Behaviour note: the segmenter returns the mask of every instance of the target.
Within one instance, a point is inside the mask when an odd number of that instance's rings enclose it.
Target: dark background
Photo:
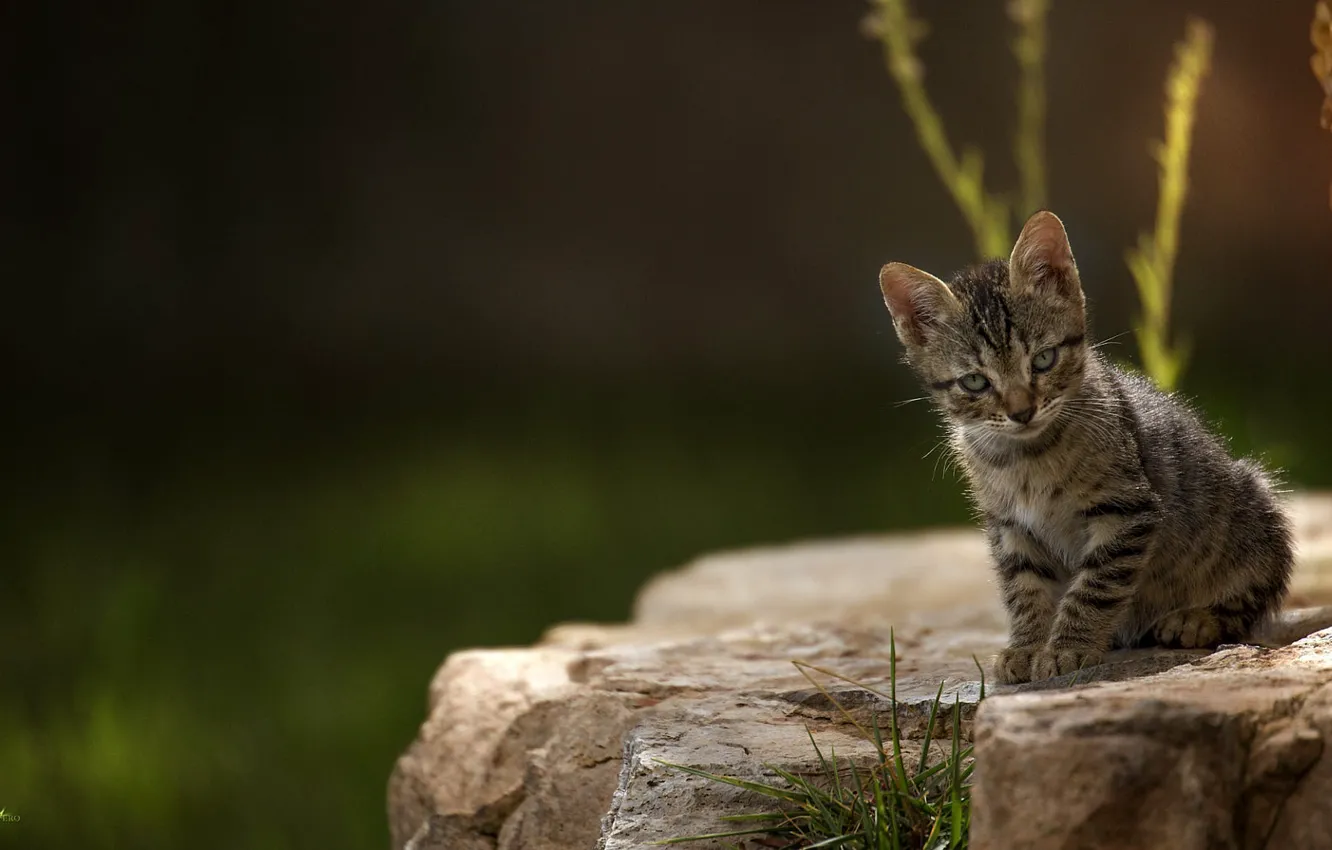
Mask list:
[[[960,483],[932,472],[936,425],[911,386],[874,281],[881,263],[901,259],[943,275],[971,259],[971,236],[918,149],[877,46],[857,32],[867,4],[846,0],[364,3],[148,1],[136,4],[8,3],[0,13],[1,254],[4,514],[0,517],[0,805],[23,819],[0,827],[0,847],[374,847],[387,843],[383,791],[394,760],[424,717],[426,682],[448,652],[465,646],[528,643],[558,620],[621,620],[645,577],[711,548],[967,520]],[[1050,205],[1066,221],[1102,337],[1129,330],[1135,298],[1122,253],[1153,220],[1162,81],[1189,11],[1217,27],[1216,61],[1200,105],[1175,307],[1195,353],[1184,387],[1242,450],[1263,452],[1299,487],[1332,484],[1323,423],[1328,413],[1332,139],[1316,125],[1321,95],[1308,67],[1311,2],[1055,2],[1050,21]],[[1008,152],[1015,75],[1003,2],[916,0],[933,33],[921,48],[927,83],[955,141],[984,145],[991,188],[1016,187]],[[1129,334],[1110,352],[1134,361]]]

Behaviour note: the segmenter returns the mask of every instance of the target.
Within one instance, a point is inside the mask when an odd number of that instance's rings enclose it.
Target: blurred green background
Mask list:
[[[0,520],[0,805],[23,820],[0,825],[0,847],[384,847],[384,784],[424,716],[426,684],[447,653],[465,646],[529,643],[560,620],[622,620],[646,577],[718,547],[968,521],[960,483],[933,470],[937,426],[910,384],[874,282],[879,265],[895,258],[944,274],[970,259],[970,236],[919,153],[875,44],[857,34],[863,3],[792,0],[536,3],[147,2],[128,9],[99,4],[17,4],[4,12],[4,93],[14,101],[0,188],[5,279],[3,465],[6,501]],[[1145,143],[1160,134],[1160,87],[1188,10],[1217,26],[1216,65],[1202,96],[1175,306],[1195,352],[1185,388],[1240,448],[1284,465],[1295,486],[1332,484],[1325,438],[1331,146],[1317,125],[1319,94],[1307,67],[1310,3],[1056,3],[1051,17],[1049,146],[1053,207],[1068,225],[1102,337],[1127,331],[1135,304],[1121,255],[1155,210],[1155,169]],[[929,85],[955,139],[986,144],[997,182],[1007,181],[1013,74],[1002,2],[916,2],[933,33],[921,48]],[[1133,361],[1129,335],[1111,352]]]

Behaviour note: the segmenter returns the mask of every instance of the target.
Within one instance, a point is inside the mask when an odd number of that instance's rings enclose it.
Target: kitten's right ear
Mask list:
[[[899,338],[905,344],[919,346],[925,343],[929,329],[940,321],[958,305],[956,299],[943,281],[923,271],[902,263],[890,263],[882,268],[879,278],[882,293]]]
[[[1078,303],[1082,303],[1083,295],[1076,265],[1065,228],[1059,218],[1049,211],[1042,210],[1035,213],[1027,220],[1014,246],[1009,263],[1011,284],[1016,288],[1046,288]]]

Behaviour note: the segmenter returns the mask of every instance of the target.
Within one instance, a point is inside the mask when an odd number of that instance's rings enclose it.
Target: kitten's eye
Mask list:
[[[970,373],[960,378],[958,382],[963,388],[970,392],[977,393],[981,392],[988,388],[990,384],[989,380],[981,373]]]
[[[1037,372],[1044,372],[1052,368],[1056,361],[1057,357],[1057,349],[1053,346],[1040,352],[1033,357],[1032,362],[1033,369]]]

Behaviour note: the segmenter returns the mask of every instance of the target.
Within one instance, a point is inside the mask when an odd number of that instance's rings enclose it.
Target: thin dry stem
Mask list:
[[[1178,251],[1180,217],[1188,191],[1188,165],[1197,103],[1203,81],[1209,70],[1214,37],[1211,26],[1200,19],[1190,19],[1184,40],[1176,45],[1176,58],[1166,83],[1165,142],[1155,144],[1154,155],[1160,165],[1158,202],[1154,233],[1140,235],[1138,246],[1127,253],[1127,262],[1138,289],[1142,312],[1135,329],[1145,371],[1166,391],[1176,388],[1187,358],[1186,347],[1171,344],[1169,328],[1173,273]]]
[[[1018,126],[1014,141],[1014,156],[1021,183],[1018,217],[1024,218],[1047,206],[1045,142],[1046,98],[1044,63],[1046,51],[1046,23],[1051,0],[1009,0],[1009,16],[1019,27],[1019,33],[1013,43],[1013,50],[1018,62],[1020,75],[1017,100]]]
[[[985,190],[983,155],[977,150],[969,147],[959,156],[949,141],[941,118],[925,91],[922,66],[916,53],[915,44],[925,36],[925,23],[911,16],[906,0],[875,0],[876,14],[871,17],[873,35],[882,42],[886,66],[902,95],[904,107],[916,131],[918,140],[940,180],[951,195],[972,230],[978,255],[985,258],[1006,256],[1011,245],[1009,207],[1005,200]]]

